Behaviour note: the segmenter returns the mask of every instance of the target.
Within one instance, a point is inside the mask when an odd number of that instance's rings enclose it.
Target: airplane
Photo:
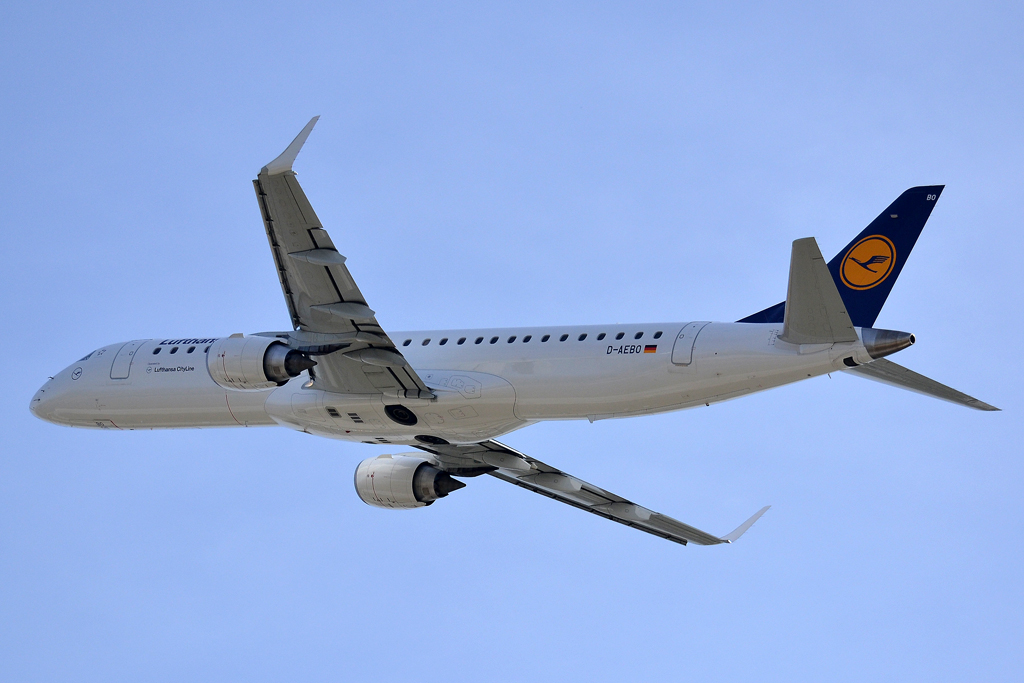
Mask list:
[[[539,421],[633,417],[708,405],[839,370],[987,412],[999,409],[891,362],[887,357],[915,343],[914,334],[872,327],[945,186],[922,186],[906,190],[831,261],[825,262],[813,237],[793,241],[786,300],[734,322],[691,321],[633,324],[429,330],[388,334],[381,328],[339,251],[307,199],[291,167],[319,117],[314,117],[279,156],[262,168],[253,184],[293,329],[252,334],[131,340],[95,349],[48,380],[31,399],[30,411],[41,419],[67,426],[120,430],[279,425],[318,436],[355,442],[413,447],[417,451],[376,456],[360,462],[353,477],[358,497],[368,505],[393,509],[423,508],[467,485],[463,480],[485,474],[616,522],[680,544],[716,545],[736,541],[769,509],[767,505],[727,535],[717,536],[642,506],[498,442],[496,438]]]

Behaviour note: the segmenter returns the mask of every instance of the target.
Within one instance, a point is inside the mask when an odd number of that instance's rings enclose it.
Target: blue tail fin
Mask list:
[[[828,266],[853,324],[859,327],[872,327],[910,254],[944,187],[938,185],[910,188],[903,193],[847,246],[829,262]],[[753,323],[783,323],[785,311],[784,301],[737,321]]]

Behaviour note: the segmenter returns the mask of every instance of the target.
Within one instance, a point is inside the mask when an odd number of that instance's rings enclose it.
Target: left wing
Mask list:
[[[765,506],[732,532],[720,537],[695,528],[668,516],[645,508],[617,495],[579,479],[493,440],[476,444],[458,445],[445,444],[417,447],[434,455],[442,469],[453,475],[470,476],[486,473],[502,480],[605,518],[684,545],[690,542],[700,545],[712,545],[733,542],[749,529],[771,506]]]
[[[294,160],[319,117],[314,117],[282,154],[262,168],[254,184],[272,253],[295,332],[289,335],[291,346],[308,354],[321,356],[312,376],[324,389],[345,393],[383,393],[399,397],[430,398],[434,395],[409,365],[379,324],[345,264],[346,258],[340,254],[307,199],[292,170]]]

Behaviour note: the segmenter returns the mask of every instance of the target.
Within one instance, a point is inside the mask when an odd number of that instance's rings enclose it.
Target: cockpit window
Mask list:
[[[82,362],[87,360],[92,357],[91,356],[95,354],[95,351],[88,354],[84,357],[79,360],[78,362]]]
[[[163,348],[158,346],[152,351],[153,355],[156,355],[160,353],[162,349]]]

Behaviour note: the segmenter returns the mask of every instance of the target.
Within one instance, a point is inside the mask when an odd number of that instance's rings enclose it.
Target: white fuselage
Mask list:
[[[376,394],[345,394],[322,391],[304,374],[277,388],[247,391],[224,388],[213,381],[207,367],[207,348],[214,339],[146,340],[109,345],[74,363],[46,383],[32,400],[31,409],[38,416],[64,425],[118,429],[138,429],[280,425],[328,437],[374,443],[417,444],[415,437],[425,435],[456,443],[479,442],[542,420],[614,418],[664,412],[722,401],[841,369],[847,357],[860,364],[871,360],[861,342],[797,346],[780,340],[782,324],[696,323],[424,331],[393,334],[392,339],[437,399],[408,399]],[[383,409],[390,404],[403,404],[417,416],[416,425],[404,426],[389,418]]]

